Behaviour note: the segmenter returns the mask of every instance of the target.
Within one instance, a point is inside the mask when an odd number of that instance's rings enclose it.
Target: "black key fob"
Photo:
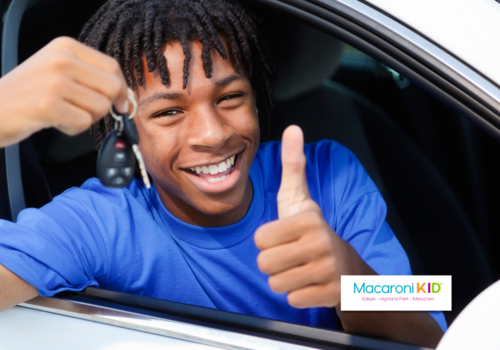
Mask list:
[[[129,119],[129,116],[130,115],[126,114],[123,116],[123,120],[124,132],[127,138],[130,142],[132,144],[138,144],[139,142],[139,136],[136,125],[135,124],[134,119]]]
[[[130,183],[134,176],[136,161],[134,153],[131,145],[128,141],[125,135],[117,130],[112,130],[105,138],[100,147],[97,159],[97,176],[104,186],[117,188],[126,186]]]

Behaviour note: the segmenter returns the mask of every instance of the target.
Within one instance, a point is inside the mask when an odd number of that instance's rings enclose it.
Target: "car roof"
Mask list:
[[[500,30],[500,4],[494,0],[442,0],[438,1],[432,0],[367,0],[368,3],[375,6],[400,22],[426,37],[486,76],[497,83],[500,83],[500,69],[498,69],[498,58],[500,54],[500,47],[497,43]]]

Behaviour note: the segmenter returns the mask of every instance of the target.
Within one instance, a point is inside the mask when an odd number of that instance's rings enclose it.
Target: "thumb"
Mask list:
[[[277,198],[278,204],[278,214],[280,219],[282,219],[300,212],[306,200],[310,198],[309,190],[307,185],[305,169],[306,163],[306,158],[304,152],[304,140],[302,130],[297,125],[291,125],[283,132],[281,157],[282,163],[282,176],[281,183]]]

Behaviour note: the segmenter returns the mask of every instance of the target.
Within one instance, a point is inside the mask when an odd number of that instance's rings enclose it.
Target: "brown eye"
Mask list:
[[[241,95],[243,94],[233,94],[231,95],[227,95],[223,97],[220,99],[219,99],[218,103],[228,100],[233,99],[239,97],[243,96]]]
[[[175,110],[166,110],[154,115],[153,118],[165,116],[167,117],[174,116],[181,113],[181,111]]]

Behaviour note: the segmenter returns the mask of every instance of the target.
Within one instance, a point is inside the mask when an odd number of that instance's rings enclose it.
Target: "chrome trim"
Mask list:
[[[286,350],[310,350],[315,348],[297,345],[223,330],[157,317],[80,302],[42,297],[40,296],[18,306],[52,313],[96,322],[149,333],[222,348],[238,350],[273,350],[277,349]]]
[[[357,0],[309,0],[312,2],[334,11],[358,23],[376,33],[389,42],[401,48],[422,62],[430,64],[434,68],[438,68],[440,74],[484,104],[490,109],[500,116],[500,91],[499,87],[436,45],[410,29],[397,22],[371,7]]]

